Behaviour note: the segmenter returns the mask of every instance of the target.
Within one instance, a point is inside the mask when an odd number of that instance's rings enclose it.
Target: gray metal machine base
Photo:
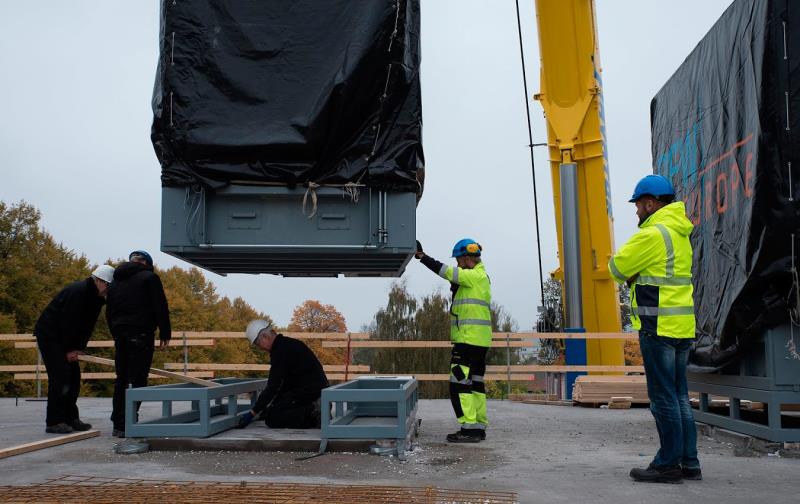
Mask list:
[[[363,377],[324,389],[321,398],[321,440],[319,453],[324,453],[330,439],[395,439],[397,456],[404,460],[407,443],[416,434],[417,424],[416,417],[418,397],[418,383],[415,378],[408,376],[377,376],[373,377]],[[333,415],[324,414],[331,411],[333,405]]]
[[[700,409],[694,412],[696,421],[720,427],[771,441],[784,442],[800,442],[800,416],[781,413],[781,405],[800,405],[800,360],[786,347],[792,336],[788,325],[769,330],[736,369],[709,374],[689,373],[689,390],[700,393]],[[712,411],[709,405],[709,395],[727,396],[730,400],[727,414]],[[765,406],[765,412],[759,415],[743,410],[740,406],[741,400],[762,402]],[[795,337],[800,344],[800,331],[795,330]]]
[[[267,379],[220,378],[213,381],[224,385],[219,387],[206,387],[190,383],[172,384],[128,389],[126,393],[125,406],[125,437],[208,437],[233,427],[238,423],[239,414],[251,409],[260,393],[267,385]],[[162,416],[156,419],[141,421],[136,419],[136,405],[143,402],[162,402]],[[173,413],[173,404],[177,402],[191,402],[191,408],[187,411]],[[243,403],[239,402],[238,395],[247,395],[250,399]]]
[[[416,250],[415,218],[416,214],[416,194],[409,192],[387,192],[364,187],[355,187],[350,189],[325,187],[313,189],[231,184],[218,190],[172,187],[162,187],[161,251],[216,273],[266,273],[287,276],[334,277],[340,275],[399,277]]]

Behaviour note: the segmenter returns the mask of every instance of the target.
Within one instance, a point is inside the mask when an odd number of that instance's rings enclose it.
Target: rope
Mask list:
[[[316,189],[321,186],[313,182],[309,182],[308,187],[305,193],[303,198],[302,209],[303,215],[306,215],[308,219],[313,218],[317,211],[317,198]],[[309,194],[311,195],[312,208],[310,214],[306,214],[306,207]]]
[[[360,194],[359,183],[349,182],[345,184],[344,183],[343,196],[348,195],[353,203],[358,203]]]
[[[521,61],[524,89],[524,97],[527,119],[527,125],[529,141],[528,145],[530,152],[532,176],[533,183],[534,203],[536,229],[537,251],[540,291],[542,303],[544,303],[544,280],[542,270],[542,265],[540,235],[538,204],[535,170],[531,121],[528,99],[529,94],[526,75],[522,34],[519,4],[519,0],[515,0]]]

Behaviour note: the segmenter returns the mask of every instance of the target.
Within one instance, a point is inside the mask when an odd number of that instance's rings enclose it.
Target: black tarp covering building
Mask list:
[[[160,59],[154,88],[152,142],[162,166],[163,186],[200,185],[210,189],[234,182],[263,183],[293,187],[315,184],[334,185],[355,182],[382,190],[422,192],[423,152],[421,142],[420,52],[419,41],[420,19],[419,0],[264,0],[185,0],[161,2]]]
[[[800,251],[796,237],[800,232],[800,167],[797,142],[800,116],[800,3],[788,0],[737,0],[731,5],[651,102],[652,149],[655,171],[672,180],[693,224],[695,308],[697,317],[698,339],[691,360],[695,370],[715,369],[747,355],[749,345],[764,329],[789,321],[789,310],[797,307],[797,287],[792,274],[793,255]]]

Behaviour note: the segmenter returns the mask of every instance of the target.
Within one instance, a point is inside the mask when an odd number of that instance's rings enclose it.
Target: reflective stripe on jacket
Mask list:
[[[691,272],[692,260],[692,249],[689,237],[693,226],[686,216],[684,203],[679,201],[662,207],[644,221],[639,230],[611,259],[608,266],[613,279],[619,283],[633,280],[631,291],[631,321],[635,329],[647,331],[661,336],[677,338],[695,338],[695,321]]]
[[[440,276],[459,286],[454,297],[450,313],[451,319],[451,341],[455,343],[464,343],[477,346],[486,347],[491,346],[492,331],[491,312],[490,308],[491,302],[490,280],[485,270],[483,263],[478,263],[473,269],[467,269],[444,265],[439,272]]]

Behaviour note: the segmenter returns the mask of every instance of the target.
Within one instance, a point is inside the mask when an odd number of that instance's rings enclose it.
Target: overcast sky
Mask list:
[[[149,139],[152,114],[150,103],[158,54],[158,0],[0,0],[0,200],[10,203],[26,200],[42,210],[44,227],[58,240],[96,263],[123,256],[139,247],[151,251],[159,267],[189,265],[158,251],[160,238],[160,168]],[[494,300],[506,308],[524,331],[534,326],[539,294],[532,184],[514,0],[422,0],[422,86],[426,187],[417,212],[418,237],[431,256],[446,261],[454,242],[469,235],[484,245],[484,261],[492,280]],[[731,0],[596,0],[616,241],[618,247],[636,230],[634,207],[626,202],[637,179],[651,171],[649,101],[728,6]],[[206,274],[222,295],[239,296],[286,326],[294,308],[308,298],[334,305],[344,314],[350,330],[360,330],[385,303],[392,279],[288,279],[272,276]],[[544,275],[558,266],[550,175],[544,148],[535,153]],[[539,60],[533,0],[521,2],[529,95],[539,91]],[[403,277],[412,292],[421,296],[446,287],[443,281],[413,260]],[[532,102],[534,142],[547,141],[541,107]]]

